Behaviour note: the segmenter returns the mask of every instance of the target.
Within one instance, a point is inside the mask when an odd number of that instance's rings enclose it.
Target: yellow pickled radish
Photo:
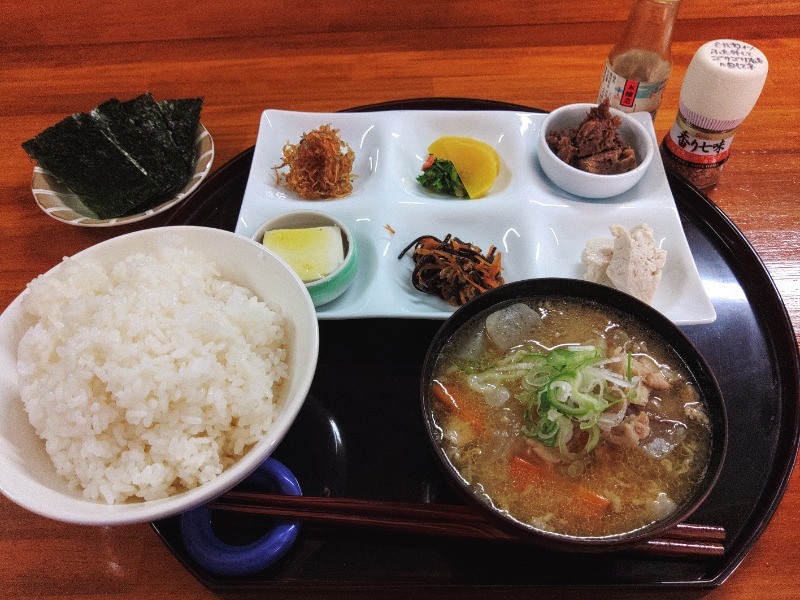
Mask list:
[[[471,200],[486,194],[493,184],[500,170],[500,161],[497,152],[488,144],[468,137],[450,136],[445,136],[435,140],[427,150],[437,158],[451,160]]]

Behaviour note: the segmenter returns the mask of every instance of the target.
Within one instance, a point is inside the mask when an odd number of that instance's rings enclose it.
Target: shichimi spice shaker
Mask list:
[[[699,48],[689,64],[681,89],[679,108],[674,124],[661,143],[661,153],[666,167],[702,190],[719,182],[722,169],[729,157],[736,129],[752,110],[762,91],[768,71],[768,61],[764,54],[754,46],[741,41],[722,39],[708,42]]]

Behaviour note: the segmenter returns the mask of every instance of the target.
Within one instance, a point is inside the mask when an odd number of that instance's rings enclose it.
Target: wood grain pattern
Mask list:
[[[216,142],[216,168],[255,142],[260,113],[265,107],[326,112],[380,101],[429,96],[479,97],[524,104],[548,110],[564,103],[595,100],[605,55],[619,32],[631,2],[588,2],[584,0],[410,1],[405,2],[204,0],[189,3],[154,0],[97,1],[6,0],[0,13],[0,173],[0,309],[5,308],[32,278],[70,254],[109,237],[157,223],[152,221],[106,230],[70,227],[45,216],[34,204],[30,189],[33,166],[19,144],[69,113],[90,109],[111,96],[130,97],[149,89],[157,97],[206,96],[203,120]],[[770,58],[770,73],[762,98],[738,132],[731,159],[718,186],[706,192],[742,230],[762,257],[785,301],[796,331],[800,328],[800,72],[800,0],[698,2],[684,1],[675,33],[673,73],[655,124],[662,137],[674,120],[682,76],[695,49],[706,40],[728,36],[756,44]],[[27,512],[0,498],[0,598],[215,599],[170,555],[147,525],[112,528],[84,528],[52,522]],[[800,592],[800,475],[795,474],[771,524],[745,561],[728,582],[703,598],[769,600],[797,597]],[[619,592],[614,598],[682,598],[702,596],[678,592]],[[564,590],[536,593],[539,598],[594,598],[597,593]]]

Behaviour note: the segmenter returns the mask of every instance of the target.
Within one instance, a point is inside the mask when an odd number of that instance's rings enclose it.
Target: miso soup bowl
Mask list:
[[[420,394],[423,420],[436,460],[448,482],[467,504],[475,506],[500,528],[522,541],[561,551],[586,553],[622,550],[634,547],[656,537],[688,518],[706,499],[716,482],[725,456],[727,440],[727,420],[722,395],[711,369],[695,347],[679,328],[655,309],[633,297],[610,287],[579,280],[548,278],[509,283],[481,295],[457,310],[445,321],[432,340],[423,365]],[[600,537],[567,535],[542,529],[520,521],[494,506],[490,498],[469,485],[450,461],[437,439],[437,427],[432,414],[432,399],[430,389],[437,361],[446,345],[457,332],[475,318],[513,302],[542,298],[565,298],[590,301],[629,316],[672,347],[693,377],[706,405],[711,424],[712,447],[705,474],[692,494],[667,517],[637,530]]]
[[[590,199],[600,199],[609,198],[625,193],[635,186],[642,178],[652,162],[656,149],[654,135],[632,115],[610,108],[612,115],[620,116],[621,124],[617,131],[624,141],[634,149],[638,165],[629,172],[614,174],[600,174],[583,171],[565,162],[555,154],[546,141],[547,134],[568,128],[577,127],[596,104],[581,103],[563,106],[554,110],[545,117],[540,130],[537,151],[538,159],[543,171],[554,184],[565,191],[577,196]]]

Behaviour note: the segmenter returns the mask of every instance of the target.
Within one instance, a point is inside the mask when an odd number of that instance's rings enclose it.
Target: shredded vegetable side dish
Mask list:
[[[334,129],[328,124],[303,134],[298,144],[286,143],[283,148],[282,163],[274,167],[277,183],[296,193],[302,198],[308,200],[319,200],[341,198],[352,193],[352,180],[355,176],[352,172],[355,155],[349,145],[340,138],[338,129]],[[289,169],[287,173],[279,171],[285,167]]]
[[[448,234],[443,240],[427,235],[417,238],[398,255],[399,260],[413,247],[413,258],[415,265],[412,275],[412,282],[415,288],[425,293],[439,296],[453,306],[461,306],[481,293],[500,286],[504,283],[501,273],[501,255],[493,245],[484,257],[480,248]]]

